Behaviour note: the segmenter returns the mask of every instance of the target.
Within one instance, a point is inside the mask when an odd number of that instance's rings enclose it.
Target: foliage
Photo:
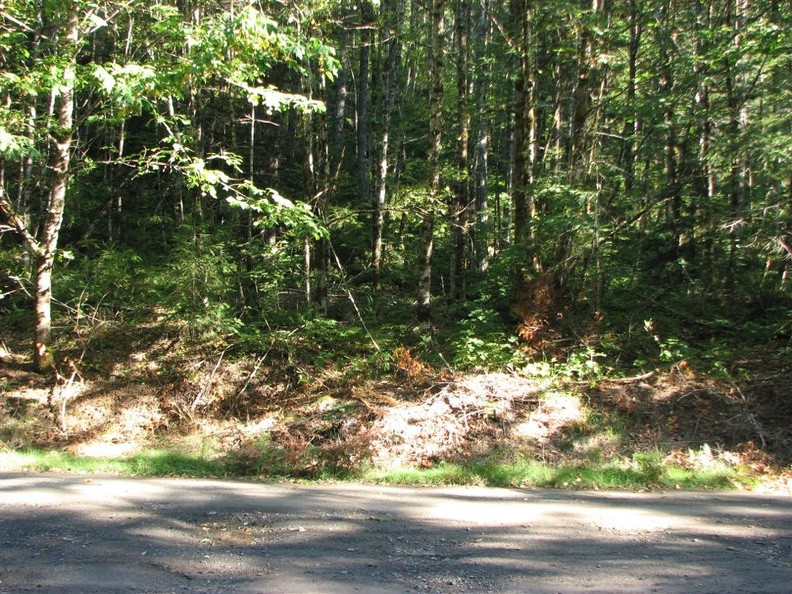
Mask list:
[[[558,376],[576,380],[586,380],[594,382],[608,377],[608,369],[601,364],[598,360],[607,357],[604,353],[599,352],[590,346],[582,349],[571,351],[567,356],[566,361],[557,363],[554,367],[554,371]]]
[[[457,333],[450,343],[454,350],[453,365],[461,370],[476,369],[499,369],[508,366],[521,367],[525,362],[525,357],[518,348],[518,339],[516,335],[510,335],[504,327],[498,313],[485,307],[481,307],[472,310],[458,325]]]
[[[32,287],[30,270],[27,264],[27,255],[21,246],[11,246],[0,252],[0,278],[2,282],[0,286],[0,310],[6,310],[22,304],[31,291]]]
[[[178,319],[185,321],[192,332],[200,336],[206,333],[216,336],[232,334],[239,328],[240,323],[233,305],[235,286],[234,280],[235,263],[224,242],[220,241],[217,235],[210,237],[199,235],[190,241],[185,241],[173,251],[173,257],[168,263],[160,281],[159,290],[164,297],[164,305],[174,313]]]

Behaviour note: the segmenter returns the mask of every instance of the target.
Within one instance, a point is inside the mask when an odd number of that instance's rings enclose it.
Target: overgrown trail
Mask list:
[[[549,592],[786,593],[792,576],[792,500],[788,494],[657,492],[574,492],[464,488],[421,489],[352,485],[303,485],[199,480],[147,479],[68,475],[5,474],[0,481],[0,593],[26,592],[174,592],[369,593]]]

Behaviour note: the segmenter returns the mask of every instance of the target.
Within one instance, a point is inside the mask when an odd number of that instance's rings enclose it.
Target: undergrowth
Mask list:
[[[55,386],[29,371],[29,358],[15,340],[31,319],[7,327],[0,338],[0,364],[9,376],[0,380],[0,470],[113,473],[138,476],[236,477],[261,479],[354,480],[392,484],[588,489],[719,489],[749,487],[768,467],[790,474],[788,381],[792,360],[788,331],[791,309],[753,323],[757,328],[736,338],[734,327],[704,317],[694,325],[657,312],[614,311],[592,317],[571,310],[552,322],[536,320],[535,341],[515,333],[509,314],[482,297],[467,309],[440,319],[429,336],[396,306],[386,316],[372,304],[342,300],[335,306],[356,307],[344,320],[303,316],[299,308],[283,308],[284,323],[225,327],[208,318],[207,324],[224,332],[211,340],[194,335],[201,324],[176,324],[164,309],[144,324],[124,321],[125,310],[103,319],[103,309],[77,301],[60,319],[59,352],[80,371]],[[375,465],[373,422],[409,406],[425,408],[426,440],[446,431],[448,443],[419,453],[401,467]],[[103,458],[71,454],[92,440],[135,446],[135,454]],[[402,419],[405,430],[384,446],[416,445],[417,412]],[[216,447],[200,430],[202,424],[223,426],[237,441]],[[481,393],[465,388],[452,393],[442,388],[466,377],[482,377]],[[192,447],[160,447],[163,439],[188,434],[200,441]],[[564,417],[570,410],[549,406],[555,394],[578,405],[579,416]],[[547,435],[510,435],[520,423],[546,429]],[[279,427],[254,431],[249,427],[272,416]],[[190,302],[200,314],[203,294],[194,294]],[[510,448],[508,456],[491,455],[495,447]],[[523,382],[509,394],[509,383],[514,377]],[[532,412],[545,408],[545,418],[532,418]],[[500,377],[491,388],[486,377]]]

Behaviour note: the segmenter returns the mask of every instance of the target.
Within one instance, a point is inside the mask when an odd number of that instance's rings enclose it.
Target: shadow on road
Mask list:
[[[735,493],[595,493],[467,488],[420,489],[351,485],[310,486],[222,481],[6,474],[0,480],[0,592],[101,593],[140,592],[340,593],[363,592],[532,592],[788,592],[792,571],[792,501],[789,497]]]

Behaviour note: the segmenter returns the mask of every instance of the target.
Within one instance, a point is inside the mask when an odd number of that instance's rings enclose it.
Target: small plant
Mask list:
[[[503,367],[507,365],[522,366],[527,361],[524,355],[518,348],[519,337],[507,333],[499,319],[499,314],[494,310],[484,307],[479,307],[470,312],[465,320],[460,323],[460,330],[458,336],[451,341],[454,351],[453,364],[462,369],[482,368],[486,369]]]
[[[607,356],[591,347],[587,347],[583,350],[570,353],[567,358],[566,362],[556,364],[555,369],[557,375],[566,378],[585,381],[590,380],[592,381],[601,379],[606,376],[607,369],[601,365],[598,360]]]
[[[183,239],[173,250],[171,260],[158,280],[159,290],[165,297],[164,302],[179,318],[186,321],[192,338],[208,338],[238,333],[242,325],[235,305],[236,287],[236,265],[231,251],[222,236],[198,235]]]
[[[663,461],[664,455],[660,452],[642,452],[634,454],[633,459],[639,470],[643,478],[648,485],[657,485],[661,484],[666,475],[666,469]]]
[[[658,354],[660,361],[676,365],[690,357],[691,353],[691,349],[687,343],[675,337],[663,338],[658,334],[654,332],[654,321],[650,319],[644,321],[644,329],[651,335],[659,350]]]

